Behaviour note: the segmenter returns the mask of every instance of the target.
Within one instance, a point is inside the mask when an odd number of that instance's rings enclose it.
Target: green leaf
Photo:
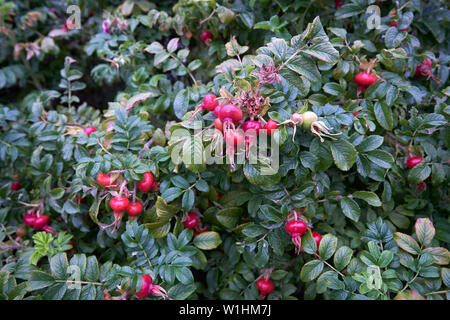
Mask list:
[[[356,162],[357,154],[355,147],[349,142],[343,139],[335,141],[329,142],[334,162],[338,168],[344,171],[348,171],[353,165]]]
[[[99,266],[97,260],[95,256],[89,256],[87,259],[85,275],[84,275],[86,280],[89,281],[93,282],[98,281],[100,275]]]
[[[336,19],[343,19],[351,17],[355,15],[357,15],[363,12],[364,8],[363,8],[357,3],[350,2],[352,3],[347,3],[343,5],[336,11],[335,16]]]
[[[325,260],[328,260],[333,255],[336,250],[337,246],[337,237],[333,235],[329,234],[326,234],[321,240],[319,246],[319,256]]]
[[[350,262],[352,258],[353,254],[353,253],[352,249],[346,246],[341,246],[336,252],[333,259],[334,265],[336,269],[340,271],[341,270],[345,268]]]
[[[42,271],[34,270],[31,273],[31,278],[29,282],[28,281],[29,290],[32,291],[42,289],[50,286],[54,284],[55,284],[55,278],[51,275]]]
[[[169,220],[180,210],[176,206],[167,204],[167,203],[162,197],[158,197],[155,205],[156,211],[157,216],[162,220]]]
[[[222,242],[220,235],[216,232],[212,231],[208,231],[210,232],[204,232],[198,235],[194,238],[194,245],[200,249],[205,250],[211,250],[217,248]]]
[[[352,220],[357,222],[359,220],[360,214],[360,208],[357,202],[356,202],[352,199],[348,197],[345,197],[341,199],[339,203],[342,210],[345,216]]]
[[[430,219],[426,218],[418,218],[415,224],[415,232],[419,242],[420,243],[424,246],[429,246],[431,243],[435,235],[435,229]]]
[[[67,255],[64,253],[60,253],[53,256],[50,260],[50,267],[52,275],[57,279],[63,280],[67,279],[68,275],[67,270],[68,272],[69,263],[68,265]]]
[[[369,205],[377,207],[381,206],[382,204],[378,196],[378,195],[373,192],[367,191],[358,191],[353,193],[353,197],[356,198],[361,199],[367,202]]]
[[[414,254],[419,254],[421,251],[419,246],[417,242],[411,236],[398,232],[396,232],[394,236],[394,240],[396,241],[398,246],[409,253]]]
[[[184,192],[182,199],[182,209],[185,211],[190,211],[192,208],[194,204],[195,200],[195,194],[193,190],[192,189],[188,189],[188,190]]]
[[[302,76],[303,76],[312,82],[317,82],[321,80],[321,76],[313,59],[308,56],[304,55],[304,56],[295,58],[290,61],[286,66],[286,67]]]
[[[388,266],[391,262],[394,256],[394,254],[392,251],[386,250],[384,251],[383,251],[378,259],[377,264],[380,268],[384,268]]]
[[[424,254],[425,252],[431,254],[437,264],[442,265],[448,265],[450,262],[450,253],[446,248],[440,247],[430,247],[423,250]]]
[[[171,202],[180,196],[183,192],[183,190],[177,187],[172,187],[165,190],[161,193],[161,197],[165,199],[165,201],[170,202]]]
[[[379,166],[386,169],[390,169],[391,168],[393,163],[394,163],[394,159],[392,155],[389,153],[385,151],[381,150],[374,150],[367,153],[367,157],[370,161]]]
[[[308,282],[313,280],[318,277],[321,273],[323,269],[324,265],[322,261],[318,260],[312,260],[305,264],[302,268],[300,273],[300,277],[303,282]]]
[[[429,177],[431,173],[431,168],[426,163],[422,162],[411,169],[409,171],[408,176],[407,178],[409,183],[413,183],[415,184],[419,183],[423,181]]]
[[[216,213],[216,217],[219,222],[224,226],[227,228],[234,228],[239,221],[240,214],[241,216],[242,209],[238,207],[232,207],[230,208],[226,208],[221,210]]]
[[[253,184],[268,187],[272,186],[280,182],[280,176],[278,172],[269,166],[267,165],[256,164],[252,164],[248,162],[244,166],[244,174],[248,181]]]
[[[309,254],[313,254],[317,252],[317,245],[312,235],[311,230],[308,230],[301,238],[301,246],[302,250]]]
[[[372,136],[365,137],[363,141],[358,145],[357,144],[356,148],[359,152],[363,153],[375,150],[383,144],[384,139],[382,136],[374,135],[370,135]]]
[[[340,84],[332,82],[328,82],[330,83],[326,83],[323,87],[323,90],[327,93],[334,96],[339,97],[340,97],[344,94],[345,90]]]
[[[393,129],[393,115],[391,107],[389,107],[383,100],[380,104],[380,102],[376,102],[374,106],[374,113],[377,120],[380,125],[385,129],[389,131]]]
[[[243,230],[242,228],[242,233],[246,236],[251,238],[255,238],[261,235],[266,233],[268,230],[263,227],[259,225],[253,224],[248,224]]]

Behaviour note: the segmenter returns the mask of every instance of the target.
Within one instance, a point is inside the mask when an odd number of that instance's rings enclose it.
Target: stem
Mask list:
[[[178,59],[179,58],[172,54],[169,54],[171,58],[172,58],[177,61],[180,65],[184,67],[187,72],[194,83],[195,85],[197,82],[195,78],[189,70],[183,63],[183,62]]]
[[[112,155],[109,151],[105,149],[105,148],[100,141],[100,140],[98,137],[97,140],[98,143],[102,149],[102,150],[111,155]]]
[[[437,291],[426,293],[425,295],[440,294],[442,294],[450,292],[450,289],[447,290]]]
[[[345,275],[344,274],[340,272],[327,262],[323,259],[316,253],[314,253],[315,258],[316,257],[324,263],[334,271],[340,275],[340,276],[345,277]]]
[[[32,69],[30,63],[29,65],[29,61],[27,60],[21,55],[22,60],[25,66],[30,74],[30,75],[35,86],[38,90],[42,90],[42,87],[36,75]]]
[[[208,17],[200,21],[199,25],[201,25],[207,21],[213,16],[216,11],[216,9],[214,9]]]
[[[88,284],[99,285],[99,286],[103,285],[103,283],[97,282],[82,281],[70,280],[55,280],[55,282],[66,283],[71,283]]]

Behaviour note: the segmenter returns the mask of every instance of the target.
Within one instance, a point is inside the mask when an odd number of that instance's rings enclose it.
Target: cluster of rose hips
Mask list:
[[[51,219],[49,216],[45,215],[41,215],[36,212],[36,210],[32,209],[28,210],[23,219],[24,224],[35,229],[37,231],[43,231],[54,234],[58,233],[51,227],[49,225]]]
[[[260,122],[252,120],[249,120],[242,123],[243,113],[241,109],[235,105],[230,103],[224,105],[220,105],[218,100],[214,94],[208,93],[204,98],[202,103],[199,108],[195,111],[193,115],[202,110],[212,111],[216,118],[214,122],[215,128],[224,133],[224,138],[227,145],[236,147],[243,145],[246,140],[248,141],[248,137],[245,137],[244,133],[250,136],[259,135],[260,129],[265,129],[268,135],[269,135],[280,126],[276,121],[269,119],[264,126]],[[242,131],[236,130],[232,130],[236,125],[241,125]]]
[[[296,254],[299,254],[301,249],[301,238],[307,231],[308,227],[306,223],[304,221],[295,219],[287,222],[285,226],[285,230],[291,237],[292,241],[296,248]],[[317,246],[317,251],[318,249],[322,238],[321,235],[317,232],[311,232],[312,236],[315,241]]]
[[[152,284],[153,280],[151,276],[147,274],[141,276],[142,280],[142,286],[140,290],[136,294],[136,296],[140,298],[144,298],[151,294],[151,295],[155,296],[159,296],[165,298],[169,298],[167,293],[165,289],[158,285]]]
[[[130,202],[127,197],[123,196],[119,193],[119,195],[113,197],[109,202],[110,207],[113,209],[115,218],[114,222],[110,225],[103,227],[105,228],[110,226],[115,225],[113,232],[119,227],[123,212],[126,212],[132,219],[136,219],[143,211],[143,206],[141,202],[134,199]],[[154,181],[154,175],[150,172],[146,172],[144,175],[144,180],[137,182],[137,188],[142,192],[147,192],[151,190],[159,190],[158,183]],[[112,182],[110,174],[99,173],[97,176],[97,182],[104,187],[108,187],[112,186],[113,180]]]

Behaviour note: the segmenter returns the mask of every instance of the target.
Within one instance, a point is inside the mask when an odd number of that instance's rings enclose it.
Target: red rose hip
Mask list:
[[[292,220],[288,222],[287,222],[285,226],[285,229],[288,234],[293,235],[302,235],[306,232],[307,228],[307,227],[306,223],[300,220]]]
[[[365,72],[361,72],[357,74],[354,79],[355,81],[358,85],[363,87],[366,88],[373,84],[378,80],[376,76]]]
[[[97,176],[97,182],[101,185],[105,187],[111,185],[111,178],[108,174],[100,173]]]
[[[193,229],[198,225],[199,221],[198,215],[194,212],[189,212],[188,215],[187,219],[183,222],[184,227],[189,229]]]
[[[406,164],[409,169],[411,169],[415,167],[417,165],[424,161],[424,158],[420,157],[412,157],[408,159]]]
[[[84,131],[87,135],[88,136],[90,136],[90,134],[98,130],[96,128],[92,126],[89,126],[85,128]]]
[[[144,180],[138,182],[137,185],[138,189],[142,192],[147,192],[151,190],[152,185],[154,181],[154,176],[151,172],[147,172],[145,173],[144,174]]]
[[[266,124],[264,128],[265,129],[267,130],[267,134],[270,135],[271,135],[273,131],[277,129],[279,125],[278,122],[275,121],[271,119],[269,119]]]
[[[135,202],[131,202],[128,206],[126,210],[127,214],[131,216],[136,216],[140,215],[143,210],[143,206],[141,202],[137,201]]]
[[[122,196],[116,196],[111,199],[109,203],[111,208],[115,211],[122,211],[126,210],[129,204],[129,200],[126,197]]]
[[[37,217],[33,225],[33,228],[38,231],[45,229],[43,228],[48,225],[50,221],[50,217],[45,215],[40,215],[42,216]]]
[[[312,232],[312,236],[316,243],[318,249],[322,238],[320,234],[317,232]]]
[[[142,280],[142,286],[140,291],[136,293],[136,296],[140,298],[144,298],[148,296],[150,293],[150,288],[152,284],[152,279],[150,275],[146,274],[141,276]]]
[[[261,278],[257,280],[256,285],[258,289],[261,294],[266,295],[274,291],[274,284],[272,280],[271,279],[267,279]]]
[[[215,95],[213,94],[206,94],[203,100],[203,107],[205,108],[209,111],[214,111],[215,109],[219,104],[219,103]]]

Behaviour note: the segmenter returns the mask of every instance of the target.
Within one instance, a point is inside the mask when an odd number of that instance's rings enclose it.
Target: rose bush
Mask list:
[[[322,1],[318,2],[178,0],[174,6],[170,1],[102,1],[79,1],[81,29],[62,7],[49,1],[0,2],[0,161],[0,297],[8,299],[448,299],[450,282],[449,178],[449,141],[448,30],[449,12],[442,1]]]

